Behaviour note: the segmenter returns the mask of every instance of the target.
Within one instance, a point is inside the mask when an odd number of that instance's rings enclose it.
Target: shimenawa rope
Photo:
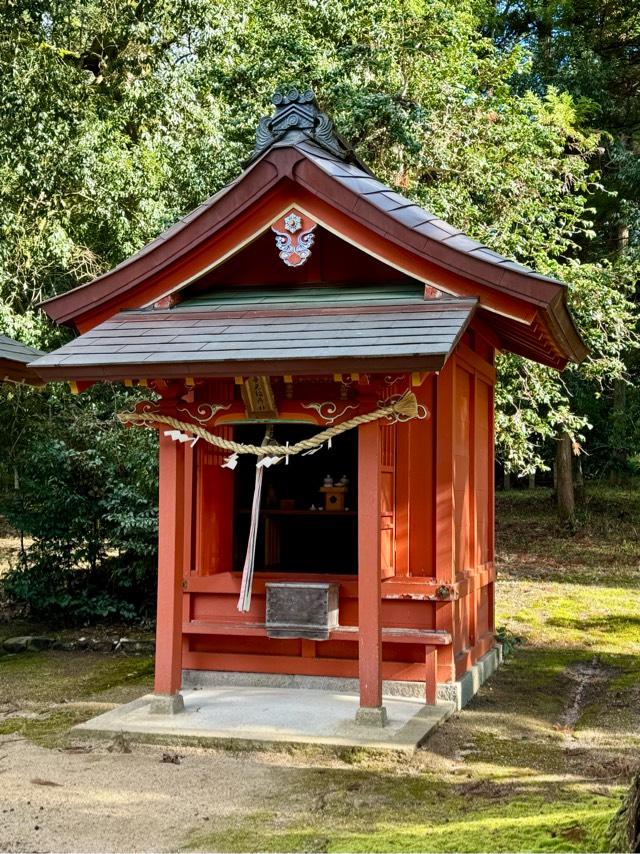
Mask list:
[[[334,437],[353,428],[385,417],[406,420],[421,417],[415,395],[408,391],[395,401],[384,404],[374,411],[353,417],[344,422],[326,429],[309,438],[288,446],[276,444],[258,445],[238,443],[212,433],[202,426],[182,421],[168,415],[150,413],[123,412],[117,416],[122,423],[136,426],[151,427],[157,424],[165,424],[175,429],[201,439],[223,450],[238,454],[253,454],[259,457],[271,456],[280,457],[291,456],[317,448]]]
[[[316,449],[334,437],[360,425],[387,417],[395,420],[425,417],[421,413],[414,394],[408,391],[394,401],[384,404],[374,411],[354,417],[293,445],[277,445],[267,444],[271,438],[273,427],[269,424],[263,443],[259,446],[235,442],[213,434],[203,426],[181,421],[168,415],[130,412],[121,413],[117,416],[122,423],[152,428],[157,424],[165,424],[182,433],[193,435],[221,449],[237,454],[253,454],[260,458],[275,457],[280,459]],[[241,589],[237,607],[242,613],[250,609],[252,582],[256,547],[263,469],[260,464],[256,472],[248,545],[242,573]]]

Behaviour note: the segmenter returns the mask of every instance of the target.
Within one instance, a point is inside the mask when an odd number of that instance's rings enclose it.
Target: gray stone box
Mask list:
[[[266,587],[266,627],[268,638],[303,638],[315,640],[327,640],[331,629],[338,627],[338,585],[329,583],[281,582],[267,582]]]

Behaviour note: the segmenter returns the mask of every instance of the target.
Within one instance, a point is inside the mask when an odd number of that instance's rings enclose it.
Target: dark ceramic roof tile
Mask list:
[[[342,164],[344,168],[344,173],[353,177],[359,177],[363,175],[367,175],[368,173],[356,165],[351,163],[346,162]]]
[[[310,157],[322,160],[329,160],[333,162],[344,162],[341,161],[325,149],[320,147],[309,140],[302,140],[296,143],[295,148],[303,152]]]
[[[400,206],[396,198],[392,198],[390,193],[377,191],[379,192],[368,193],[364,195],[363,198],[377,207],[387,212],[395,212]],[[406,200],[405,200],[405,204],[401,207],[408,207],[412,204]]]
[[[538,280],[546,282],[550,282],[558,284],[562,284],[562,282],[554,277],[541,274],[527,268],[527,273],[530,278],[538,279]]]
[[[415,231],[434,241],[441,242],[452,236],[449,232],[444,230],[435,223],[442,222],[436,218],[426,221],[420,225],[413,227]]]
[[[396,208],[404,208],[413,206],[417,206],[415,202],[410,200],[409,199],[394,191],[387,190],[385,193],[386,197],[395,202],[396,204]]]
[[[405,356],[446,358],[465,328],[475,308],[475,301],[443,299],[437,306],[421,297],[420,288],[402,285],[397,288],[397,300],[378,301],[384,290],[381,286],[361,287],[361,304],[354,304],[352,290],[345,296],[339,288],[329,289],[334,295],[326,301],[319,300],[319,289],[291,289],[298,298],[289,305],[280,303],[281,292],[254,294],[258,302],[250,303],[251,295],[245,291],[234,297],[230,292],[219,292],[217,307],[214,294],[208,303],[191,306],[202,315],[188,327],[189,315],[184,309],[161,313],[152,309],[122,312],[117,317],[119,324],[103,323],[38,362],[35,368],[69,370],[70,378],[76,368],[98,369],[113,365],[132,365],[132,371],[146,371],[145,366],[174,363],[187,364],[214,363],[220,367],[226,362],[315,359],[329,360],[347,356],[364,359]],[[226,310],[235,306],[235,298],[248,310],[230,319],[216,309],[221,306]],[[127,328],[143,334],[130,336],[124,333]]]
[[[450,235],[455,235],[464,234],[461,230],[453,226],[442,219],[437,218],[431,221],[433,225],[439,228]]]
[[[435,215],[429,215],[427,211],[415,204],[392,211],[394,220],[411,229],[415,229],[419,226],[431,221],[433,219],[435,219]]]
[[[350,176],[358,177],[368,175],[358,168],[355,173],[347,168],[348,165],[342,161],[328,157],[322,156],[318,156],[315,154],[304,153],[308,156],[315,162],[325,171],[329,174],[335,177]]]
[[[482,248],[484,248],[482,244],[470,238],[463,234],[457,234],[444,241],[448,247],[452,247],[458,250],[470,253]]]
[[[4,335],[0,335],[0,359],[11,361],[26,365],[31,362],[37,357],[43,355],[42,351],[23,344]]]
[[[532,273],[531,269],[525,266],[513,261],[507,259],[503,259],[500,263],[499,261],[501,267],[509,269],[515,271],[528,274]]]
[[[361,195],[376,192],[385,192],[389,189],[382,182],[363,173],[361,176],[336,176],[339,183],[353,191]]]
[[[470,254],[483,260],[488,261],[491,263],[501,263],[505,257],[485,246],[479,244],[475,249],[470,250]]]

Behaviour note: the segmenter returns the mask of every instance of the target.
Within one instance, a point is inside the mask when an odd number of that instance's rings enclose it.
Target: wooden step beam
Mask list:
[[[182,633],[188,635],[226,635],[267,637],[267,631],[264,623],[260,623],[213,621],[192,621],[183,624]],[[382,627],[382,642],[389,642],[439,646],[452,644],[452,638],[450,632],[421,629],[392,627]],[[336,640],[359,641],[359,630],[357,626],[340,626],[330,631],[329,640]]]

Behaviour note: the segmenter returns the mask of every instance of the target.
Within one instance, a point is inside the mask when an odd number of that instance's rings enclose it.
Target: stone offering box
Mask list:
[[[331,630],[338,627],[338,585],[331,583],[273,582],[266,584],[266,626],[268,638],[303,638],[315,640],[327,640]]]

